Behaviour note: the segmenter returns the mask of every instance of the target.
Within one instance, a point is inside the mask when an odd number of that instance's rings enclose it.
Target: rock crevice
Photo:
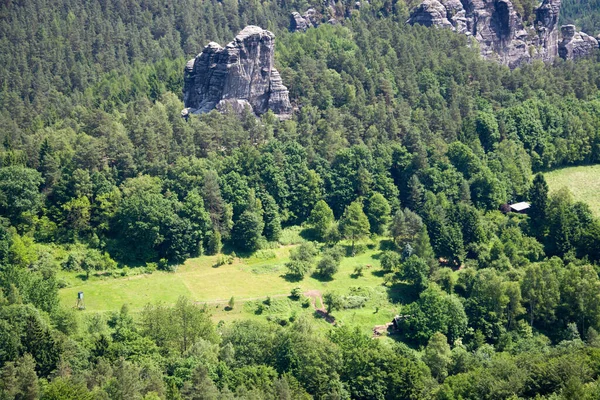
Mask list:
[[[271,110],[281,119],[291,118],[292,109],[287,88],[283,84],[280,74],[273,66],[274,56],[274,34],[257,26],[247,26],[237,35],[235,39],[224,47],[211,41],[198,56],[188,62],[184,70],[184,82],[183,97],[185,109],[182,111],[182,115],[206,113],[214,109],[225,112],[229,107],[240,114],[247,106],[257,115],[261,115]]]

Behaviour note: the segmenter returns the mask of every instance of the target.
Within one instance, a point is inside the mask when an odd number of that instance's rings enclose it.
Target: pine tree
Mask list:
[[[530,222],[534,235],[539,239],[543,237],[545,232],[545,228],[547,223],[548,194],[549,190],[548,186],[542,173],[538,173],[534,178],[532,185],[529,191],[529,198],[531,205],[528,213],[530,218]]]

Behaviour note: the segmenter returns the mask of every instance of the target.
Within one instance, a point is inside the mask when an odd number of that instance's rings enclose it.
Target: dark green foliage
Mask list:
[[[247,210],[242,213],[232,229],[232,243],[239,249],[246,251],[254,251],[258,249],[260,239],[262,235],[264,224],[259,214],[253,211]]]
[[[327,279],[331,279],[336,272],[338,271],[339,267],[339,260],[336,260],[333,256],[329,255],[325,255],[317,264],[316,268],[316,272],[322,277]]]
[[[390,213],[391,209],[389,204],[385,197],[379,193],[375,193],[368,199],[365,212],[366,212],[370,224],[371,232],[380,235],[384,234],[390,219]]]
[[[270,195],[266,194],[261,197],[261,201],[264,212],[263,215],[264,225],[264,229],[263,233],[266,239],[270,241],[277,241],[281,234],[281,222],[279,214],[279,210],[275,201]]]
[[[11,167],[0,168],[0,214],[8,218],[15,226],[23,221],[24,212],[33,217],[37,212],[41,204],[41,197],[39,191],[42,180],[41,175],[35,170],[16,165]]]
[[[437,286],[433,285],[421,293],[418,301],[407,306],[403,311],[404,316],[397,320],[398,325],[407,338],[414,340],[422,344],[426,343],[436,332],[440,332],[447,336],[451,343],[462,337],[466,333],[468,321],[467,316],[460,300],[454,295],[449,295],[439,289]]]
[[[529,214],[533,232],[538,238],[544,236],[544,228],[546,223],[548,203],[548,196],[549,188],[542,173],[538,173],[534,178],[532,185],[529,191],[529,199],[531,207],[528,213]]]
[[[0,35],[0,298],[0,398],[154,399],[209,398],[467,398],[597,398],[600,318],[598,263],[600,259],[600,224],[587,207],[561,191],[551,195],[541,173],[530,184],[533,171],[600,162],[600,70],[595,59],[525,65],[513,71],[483,59],[461,34],[405,24],[412,3],[364,1],[358,11],[353,1],[312,7],[343,24],[323,24],[304,33],[287,33],[290,12],[308,9],[306,2],[183,1],[24,1],[1,4]],[[346,318],[326,333],[312,327],[309,314],[277,317],[278,323],[234,321],[214,327],[207,309],[183,298],[174,305],[155,304],[136,315],[123,309],[106,317],[83,314],[80,323],[58,305],[59,267],[92,276],[122,263],[171,270],[187,258],[233,248],[248,253],[279,239],[281,227],[307,224],[321,243],[334,244],[346,237],[354,245],[369,234],[384,235],[388,227],[395,244],[382,241],[380,260],[393,306],[399,314],[400,333],[384,343],[350,328]],[[279,121],[270,113],[260,117],[214,113],[181,119],[182,66],[210,40],[225,44],[247,24],[257,24],[277,34],[276,64],[298,110],[290,121]],[[299,279],[314,269],[324,278],[333,276],[341,261],[340,248],[325,249],[318,264],[312,242],[292,248],[287,278]],[[589,34],[597,27],[595,4],[566,2],[561,10],[564,21],[578,21]],[[361,294],[329,294],[324,299],[329,311],[372,304]],[[524,200],[533,203],[528,216],[495,212],[501,204]],[[533,19],[534,2],[519,0],[512,3],[529,24]],[[420,292],[417,301],[406,304],[409,292]],[[400,340],[427,347],[409,349]]]
[[[317,240],[324,240],[326,237],[328,232],[331,228],[332,223],[335,221],[333,212],[326,202],[322,200],[316,203],[315,207],[313,208],[307,221],[312,227],[314,229]]]

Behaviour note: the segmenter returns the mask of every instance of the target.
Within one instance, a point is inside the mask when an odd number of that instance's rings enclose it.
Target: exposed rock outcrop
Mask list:
[[[290,14],[290,21],[289,32],[305,32],[308,28],[317,27],[323,23],[327,23],[333,25],[337,25],[342,17],[336,14],[335,6],[335,2],[331,3],[322,10],[323,14],[314,8],[310,8],[302,15],[295,11]],[[360,5],[360,2],[356,2]]]
[[[283,84],[280,74],[273,66],[274,54],[274,34],[257,26],[247,26],[237,35],[235,39],[224,47],[211,41],[198,56],[188,62],[184,70],[184,108],[181,115],[186,117],[189,113],[198,114],[205,113],[215,109],[223,111],[230,107],[237,112],[242,112],[248,105],[256,115],[262,115],[271,109],[281,120],[291,117],[292,110],[287,89]]]
[[[290,18],[290,31],[293,32],[301,31],[303,32],[312,27],[316,27],[320,24],[322,19],[322,15],[313,8],[309,8],[302,16],[297,12],[292,12]]]
[[[558,22],[561,0],[544,0],[535,11],[535,21],[532,27],[526,29],[520,16],[515,10],[510,0],[424,0],[411,14],[408,23],[449,28],[472,37],[478,42],[481,53],[485,58],[494,59],[512,68],[535,59],[550,61],[559,55],[566,59],[578,58],[588,54],[599,45],[595,39],[583,33],[575,32],[574,27],[563,30],[564,39],[560,42],[559,35]]]
[[[561,57],[565,59],[576,59],[584,57],[594,50],[593,49],[598,48],[598,43],[597,39],[582,32],[577,32],[574,25],[566,25],[561,27],[561,31],[563,38],[558,47],[558,52]]]
[[[424,0],[414,11],[409,19],[409,23],[423,25],[429,27],[433,26],[448,27],[452,27],[452,26],[447,17],[448,12],[445,6],[437,0]]]

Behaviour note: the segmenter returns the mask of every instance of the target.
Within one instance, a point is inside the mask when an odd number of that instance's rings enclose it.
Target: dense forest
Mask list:
[[[331,5],[342,25],[323,25],[303,33],[288,33],[289,11],[309,8],[307,1],[287,1],[25,0],[0,3],[0,399],[349,399],[600,399],[600,221],[566,190],[550,194],[542,173],[556,167],[600,163],[600,64],[597,56],[576,62],[536,63],[514,70],[481,59],[466,37],[444,30],[405,25],[410,3],[374,0],[357,8],[352,0]],[[213,324],[208,309],[182,297],[176,304],[150,304],[140,313],[131,313],[125,304],[119,312],[81,315],[58,304],[59,271],[124,271],[128,268],[172,270],[186,259],[204,254],[248,254],[277,245],[283,228],[301,225],[313,241],[299,246],[287,268],[300,279],[315,266],[323,275],[335,270],[340,242],[349,246],[349,257],[361,251],[361,239],[369,236],[390,238],[381,256],[381,268],[390,286],[401,284],[411,289],[411,300],[401,304],[400,339],[376,341],[350,326],[333,327],[324,333],[305,317],[283,324],[261,320]],[[211,40],[224,44],[250,22],[276,32],[276,62],[297,112],[290,121],[278,121],[271,113],[261,116],[211,113],[185,120],[180,118],[184,64]],[[583,9],[565,4],[567,17],[591,19],[580,27],[595,32],[594,16]],[[507,202],[530,201],[530,215],[504,213]],[[341,299],[327,298],[328,307],[334,311]]]
[[[560,22],[562,24],[574,24],[582,30],[592,35],[597,36],[600,32],[600,21],[599,4],[593,0],[567,0],[562,3]]]

